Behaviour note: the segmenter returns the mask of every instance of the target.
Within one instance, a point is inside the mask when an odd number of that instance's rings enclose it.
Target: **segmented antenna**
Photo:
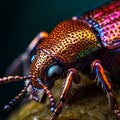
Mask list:
[[[18,76],[11,76],[0,78],[0,84],[12,82],[25,80],[28,79],[32,78],[31,77],[31,75],[27,75],[29,76],[22,76],[24,77]]]
[[[11,109],[21,98],[22,100],[23,95],[26,93],[28,86],[29,88],[30,83],[26,86],[25,86],[23,90],[15,97],[13,97],[15,98],[11,100],[8,104],[4,106],[4,110],[6,110],[6,111]],[[29,76],[22,76],[24,77],[18,76],[11,76],[0,78],[0,84],[11,82],[21,81],[24,80],[32,78],[31,77],[31,75],[27,75]]]

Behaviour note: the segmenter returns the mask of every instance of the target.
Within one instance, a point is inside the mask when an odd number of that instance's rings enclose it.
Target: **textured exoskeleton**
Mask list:
[[[11,68],[17,67],[19,63],[23,62],[23,58],[27,58],[36,48],[36,54],[32,58],[32,62],[30,68],[29,75],[23,77],[17,76],[13,76],[5,77],[0,79],[0,84],[16,81],[24,80],[27,81],[25,87],[20,94],[13,99],[9,104],[5,106],[5,109],[8,109],[16,103],[16,101],[20,99],[27,90],[27,87],[31,98],[39,102],[40,102],[48,96],[50,100],[51,106],[51,110],[53,113],[51,120],[57,119],[57,118],[61,111],[64,103],[68,96],[69,91],[72,82],[76,83],[76,84],[80,82],[80,77],[77,71],[80,71],[91,78],[97,80],[101,84],[102,88],[106,91],[109,101],[111,110],[115,113],[116,116],[120,118],[120,112],[118,108],[118,104],[115,96],[113,92],[111,84],[109,82],[107,75],[107,70],[111,74],[111,78],[119,80],[120,78],[120,0],[115,0],[106,4],[99,8],[90,11],[80,16],[74,16],[71,20],[66,20],[57,25],[49,34],[45,32],[41,32],[32,42],[28,47],[26,51],[12,64]],[[52,94],[50,90],[54,85],[56,79],[66,75],[67,73],[67,77],[65,82],[64,87],[60,96],[60,99],[57,105]],[[117,66],[117,68],[114,67]]]

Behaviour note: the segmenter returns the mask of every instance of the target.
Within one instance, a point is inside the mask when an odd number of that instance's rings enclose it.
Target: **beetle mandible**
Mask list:
[[[80,82],[80,77],[78,74],[79,70],[84,74],[98,81],[107,94],[109,102],[110,107],[113,112],[116,116],[120,118],[120,112],[118,108],[119,107],[111,85],[108,79],[107,72],[108,71],[114,79],[117,76],[112,72],[116,69],[118,69],[117,73],[120,73],[120,31],[120,0],[115,0],[99,8],[90,11],[80,16],[74,16],[72,19],[63,21],[54,28],[50,34],[43,32],[39,33],[31,43],[28,47],[26,51],[16,60],[12,66],[12,68],[16,68],[18,63],[23,62],[36,48],[36,54],[31,58],[32,62],[30,66],[29,76],[11,76],[0,78],[0,84],[2,84],[17,81],[26,81],[26,85],[19,95],[10,101],[8,105],[6,105],[4,109],[10,109],[23,95],[27,91],[28,91],[32,99],[37,100],[35,101],[41,102],[44,95],[48,95],[51,105],[51,110],[53,113],[52,118],[51,116],[50,120],[58,119],[57,118],[61,111],[64,103],[67,98],[72,82],[76,83],[76,84]],[[60,96],[60,99],[57,105],[53,96],[50,90],[54,85],[56,79],[66,75],[67,73],[67,77],[65,82],[64,87]],[[114,68],[114,64],[118,65],[119,68]],[[39,94],[44,94],[40,97]],[[116,75],[120,78],[119,74]]]

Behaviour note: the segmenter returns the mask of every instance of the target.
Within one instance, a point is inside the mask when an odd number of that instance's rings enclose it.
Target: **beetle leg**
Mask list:
[[[75,21],[79,19],[78,18],[77,16],[73,16],[72,19],[73,20]]]
[[[40,87],[44,89],[50,101],[51,105],[51,109],[50,109],[52,113],[55,109],[56,103],[51,91],[50,91],[48,87],[42,83],[40,79],[38,77],[37,81],[39,82]]]
[[[110,107],[113,112],[114,110],[115,115],[119,117],[120,119],[120,111],[118,109],[119,105],[118,107],[118,103],[114,94],[112,90],[112,88],[105,74],[105,72],[101,64],[100,60],[96,60],[92,63],[92,67],[91,65],[93,71],[95,71],[98,81],[99,82],[101,83],[103,89],[106,91],[109,102]]]
[[[76,69],[72,68],[70,69],[69,69],[67,78],[65,83],[64,88],[61,94],[59,103],[57,105],[55,109],[51,118],[49,119],[52,120],[56,120],[58,116],[61,112],[63,105],[68,96],[69,91],[74,77],[74,75],[75,77],[77,72]]]
[[[26,73],[27,75],[29,71],[28,72],[29,68],[30,61],[29,60],[32,55],[32,53],[33,55],[36,49],[36,47],[40,42],[40,41],[47,37],[48,37],[48,33],[44,32],[40,32],[32,41],[27,48],[24,53],[21,54],[18,58],[13,61],[13,62],[8,68],[5,74],[5,75],[9,76],[7,75],[15,75],[17,72],[17,75],[20,71],[20,69],[22,69],[25,76]]]

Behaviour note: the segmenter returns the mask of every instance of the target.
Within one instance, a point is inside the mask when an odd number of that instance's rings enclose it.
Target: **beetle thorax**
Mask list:
[[[91,28],[87,24],[82,21],[79,21],[67,20],[57,25],[50,34],[47,39],[46,39],[39,44],[38,48],[41,49],[49,54],[54,58],[66,64],[69,63],[74,62],[77,58],[78,60],[81,56],[83,57],[85,56],[96,49],[97,45],[98,42],[96,37]],[[87,50],[87,54],[86,52]]]

